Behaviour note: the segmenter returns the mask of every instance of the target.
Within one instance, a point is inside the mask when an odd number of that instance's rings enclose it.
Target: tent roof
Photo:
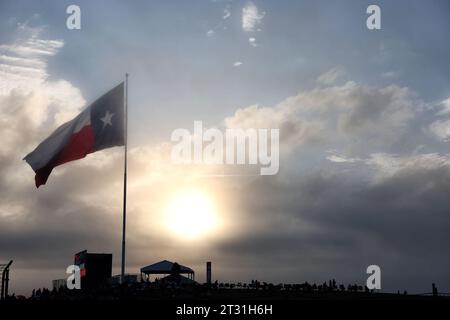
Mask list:
[[[172,272],[172,268],[174,264],[174,263],[167,260],[164,260],[141,268],[141,272],[147,274],[169,274]],[[194,273],[194,271],[190,268],[179,264],[180,268],[180,273]]]

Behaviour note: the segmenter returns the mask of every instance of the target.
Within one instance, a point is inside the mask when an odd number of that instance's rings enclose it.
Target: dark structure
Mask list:
[[[81,287],[82,290],[87,290],[96,289],[109,284],[111,278],[112,272],[112,254],[96,253],[89,253],[85,250],[75,254],[74,264],[80,267]]]
[[[7,298],[8,296],[9,275],[9,268],[13,261],[14,260],[10,260],[9,263],[5,264],[0,264],[1,280],[1,291],[0,300],[3,300]]]
[[[432,295],[435,297],[439,296],[438,295],[438,290],[435,284],[436,283],[432,283]]]
[[[187,274],[187,279],[195,281],[195,271],[190,268],[179,264],[175,262],[175,263],[171,262],[167,260],[164,260],[157,263],[150,265],[141,268],[141,279],[150,279],[150,275],[164,275],[162,276],[170,275],[174,275]]]
[[[206,283],[209,285],[211,285],[212,279],[212,269],[211,271],[212,264],[209,260],[207,263],[206,261]]]

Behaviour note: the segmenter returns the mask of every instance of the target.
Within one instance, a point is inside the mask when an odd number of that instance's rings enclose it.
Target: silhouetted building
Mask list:
[[[81,288],[82,290],[86,290],[98,288],[107,285],[110,280],[112,273],[112,254],[96,253],[89,253],[85,250],[75,254],[74,264],[80,266]]]

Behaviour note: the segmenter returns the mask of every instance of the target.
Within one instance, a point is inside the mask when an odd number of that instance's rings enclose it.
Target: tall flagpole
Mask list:
[[[125,270],[125,250],[126,228],[126,210],[127,188],[127,136],[128,114],[128,72],[125,75],[125,90],[124,113],[124,179],[123,188],[124,186],[123,193],[123,217],[122,240],[122,246],[121,269],[121,283],[124,283],[125,279],[124,280]]]

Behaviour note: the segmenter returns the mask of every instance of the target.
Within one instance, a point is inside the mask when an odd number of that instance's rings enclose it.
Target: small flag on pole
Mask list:
[[[28,154],[24,159],[32,168],[36,172],[35,179],[36,187],[45,184],[54,167],[65,163],[71,161],[83,158],[88,154],[107,148],[124,145],[124,84],[123,82],[99,98],[72,120],[63,124],[58,128],[46,139],[37,146],[35,150]]]

